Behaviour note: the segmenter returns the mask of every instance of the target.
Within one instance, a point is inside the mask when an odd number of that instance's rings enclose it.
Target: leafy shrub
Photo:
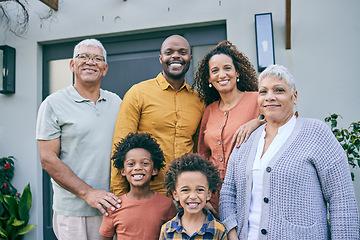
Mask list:
[[[359,152],[360,146],[360,121],[356,122],[352,122],[348,128],[346,129],[339,128],[337,125],[337,120],[339,117],[343,118],[339,115],[334,113],[329,116],[325,118],[325,122],[329,122],[331,125],[331,129],[333,133],[347,154],[348,160],[349,165],[353,167],[353,168],[360,167],[360,156]],[[355,177],[353,172],[351,172],[351,175],[353,182]]]
[[[6,157],[0,158],[0,189],[1,193],[7,195],[16,196],[17,192],[16,188],[11,184],[11,181],[14,175],[14,161],[16,159],[12,156],[8,156],[10,157]]]
[[[32,198],[30,187],[30,183],[25,187],[23,193],[20,195],[10,182],[14,175],[14,157],[10,156],[11,157],[4,157],[0,159],[0,228],[0,239],[17,240],[23,238],[23,235],[27,233],[37,225],[29,224],[28,223],[30,217],[29,214]]]

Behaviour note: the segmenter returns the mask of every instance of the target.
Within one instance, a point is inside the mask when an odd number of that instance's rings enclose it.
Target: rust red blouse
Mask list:
[[[237,104],[231,109],[227,111],[221,111],[219,108],[219,100],[206,107],[201,124],[198,145],[198,153],[204,156],[210,160],[216,165],[218,165],[222,181],[224,178],[228,160],[234,146],[234,143],[231,142],[233,135],[238,128],[245,123],[253,119],[258,117],[259,113],[257,101],[258,92],[244,92],[244,94]]]

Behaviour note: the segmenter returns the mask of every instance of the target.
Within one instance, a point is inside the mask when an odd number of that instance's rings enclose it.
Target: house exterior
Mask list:
[[[254,14],[272,13],[275,62],[286,66],[293,74],[297,83],[299,116],[322,119],[334,112],[344,117],[339,121],[341,126],[346,127],[351,123],[360,119],[360,112],[357,106],[360,101],[360,79],[359,75],[360,55],[360,0],[337,1],[333,0],[322,0],[318,1],[306,0],[291,2],[291,49],[286,49],[286,0],[260,0],[256,1],[236,0],[96,0],[59,1],[58,11],[53,11],[39,0],[28,0],[26,5],[29,13],[28,32],[21,37],[15,36],[9,29],[0,11],[0,45],[7,45],[16,49],[16,92],[12,94],[0,94],[0,157],[12,155],[17,159],[13,184],[20,192],[30,182],[33,196],[30,223],[38,225],[24,239],[49,239],[42,233],[50,220],[45,217],[44,209],[50,212],[44,205],[49,205],[49,198],[45,196],[49,191],[48,186],[44,183],[35,134],[36,121],[38,108],[45,95],[71,83],[72,77],[67,67],[75,43],[86,38],[96,38],[103,41],[105,47],[114,52],[114,59],[125,52],[127,57],[133,57],[135,65],[129,64],[136,70],[148,65],[143,59],[149,58],[149,64],[155,68],[154,72],[160,71],[158,62],[154,61],[158,53],[153,49],[159,49],[161,45],[156,45],[168,34],[179,33],[191,39],[190,44],[194,46],[193,52],[195,60],[200,59],[205,51],[219,40],[229,40],[248,56],[253,65],[257,68],[257,58]],[[115,66],[111,73],[112,79],[117,78],[125,84],[116,92],[121,96],[132,82],[130,72],[118,73]],[[8,10],[9,16],[15,21],[18,8],[13,2],[0,2],[0,6]],[[360,202],[360,171],[355,171],[355,185],[358,202]],[[145,80],[156,75],[136,76],[136,81]],[[113,65],[121,67],[122,59]],[[134,48],[133,52],[126,52],[127,48]],[[152,44],[151,51],[147,49]],[[197,63],[193,63],[194,70]]]

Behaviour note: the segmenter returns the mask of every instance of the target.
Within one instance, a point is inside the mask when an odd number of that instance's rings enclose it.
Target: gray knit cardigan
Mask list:
[[[312,119],[298,118],[294,130],[287,141],[267,165],[263,180],[263,193],[262,212],[260,224],[259,239],[307,239],[311,240],[334,239],[359,239],[359,218],[356,200],[347,160],[347,156],[327,125],[319,120]],[[230,157],[224,182],[220,194],[220,217],[228,232],[236,226],[239,239],[247,239],[249,210],[252,184],[252,168],[260,136],[265,126],[261,127],[253,132],[248,140],[239,148],[235,148]],[[329,212],[330,225],[328,227],[327,212]]]

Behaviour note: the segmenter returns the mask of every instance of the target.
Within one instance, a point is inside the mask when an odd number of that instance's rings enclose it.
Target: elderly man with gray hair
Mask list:
[[[54,232],[58,239],[96,240],[100,239],[99,230],[102,219],[102,214],[107,215],[109,210],[114,210],[120,207],[120,199],[109,191],[110,177],[110,163],[112,139],[115,123],[121,100],[116,94],[100,89],[101,78],[106,75],[108,68],[106,52],[102,44],[97,39],[87,39],[82,41],[75,46],[73,58],[70,62],[70,69],[74,74],[75,79],[74,84],[52,94],[45,99],[39,109],[37,122],[36,135],[42,167],[50,175],[54,192],[53,203],[54,216],[53,221]]]

